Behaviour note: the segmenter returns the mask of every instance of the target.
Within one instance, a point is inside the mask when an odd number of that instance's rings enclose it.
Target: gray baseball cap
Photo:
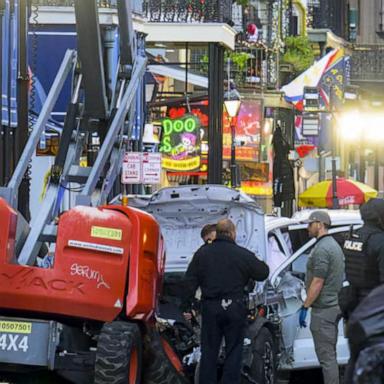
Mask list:
[[[331,220],[329,214],[325,211],[319,211],[321,210],[312,212],[307,220],[304,220],[304,223],[308,223],[309,224],[315,222],[320,222],[329,226],[331,225]]]

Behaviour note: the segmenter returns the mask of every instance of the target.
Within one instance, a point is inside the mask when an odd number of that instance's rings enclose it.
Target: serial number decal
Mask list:
[[[28,351],[29,347],[29,340],[28,336],[24,336],[19,334],[1,334],[0,332],[0,350],[5,351],[18,352],[20,351],[25,353]]]
[[[122,238],[122,230],[120,229],[109,228],[105,227],[93,226],[91,228],[91,235],[92,237],[108,239],[113,240],[121,240]]]
[[[0,321],[0,332],[13,333],[26,334],[30,334],[32,331],[32,323],[26,322],[3,321],[2,321]]]

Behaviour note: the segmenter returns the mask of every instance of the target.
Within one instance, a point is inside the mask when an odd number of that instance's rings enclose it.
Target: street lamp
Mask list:
[[[237,187],[236,166],[236,131],[235,118],[238,116],[241,104],[241,100],[240,95],[236,90],[232,90],[225,94],[225,99],[224,103],[225,109],[230,118],[231,138],[231,157],[230,161],[231,181],[231,187],[233,188]]]

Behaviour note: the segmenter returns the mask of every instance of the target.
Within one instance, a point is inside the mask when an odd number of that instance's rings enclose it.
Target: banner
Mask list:
[[[262,100],[243,100],[240,109],[238,117],[234,122],[236,126],[235,131],[235,140],[237,144],[236,151],[236,161],[254,161],[258,162],[260,157],[261,128],[262,116]],[[231,155],[231,122],[226,112],[224,112],[223,125],[223,157],[225,160],[229,160]]]

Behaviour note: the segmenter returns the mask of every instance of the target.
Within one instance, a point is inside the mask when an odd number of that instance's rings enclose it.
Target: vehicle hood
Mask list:
[[[138,199],[131,200],[130,204],[139,208],[153,215],[159,223],[166,245],[166,259],[165,272],[185,272],[194,253],[203,243],[200,237],[200,231],[205,224],[216,223],[221,219],[228,218],[235,223],[237,230],[237,236],[236,243],[254,252],[262,260],[266,260],[264,214],[257,204],[248,196],[238,191],[221,186],[185,186],[173,188],[164,188],[155,193],[149,200],[145,201]]]

